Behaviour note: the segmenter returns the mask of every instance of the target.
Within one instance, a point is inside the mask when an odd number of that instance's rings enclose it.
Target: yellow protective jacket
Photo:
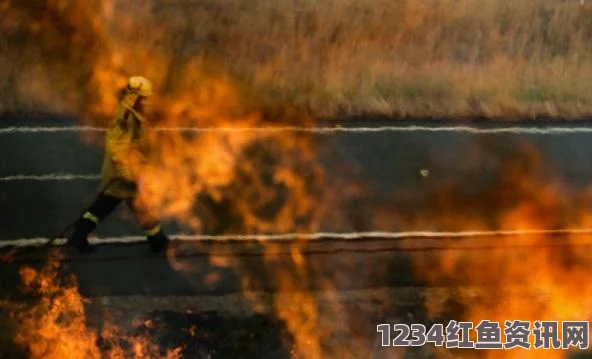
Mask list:
[[[145,164],[146,136],[148,125],[144,117],[132,108],[132,98],[126,97],[117,105],[115,116],[106,132],[105,143],[105,152],[101,177],[101,186],[105,194],[124,199],[130,199],[136,195],[138,178],[141,168]]]

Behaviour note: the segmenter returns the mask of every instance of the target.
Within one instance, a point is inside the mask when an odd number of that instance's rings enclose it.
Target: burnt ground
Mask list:
[[[217,296],[215,309],[209,309],[212,298],[196,296],[160,298],[141,296],[137,297],[113,297],[93,298],[86,311],[89,330],[100,331],[107,320],[118,327],[121,333],[116,341],[99,339],[97,346],[106,352],[114,346],[125,349],[131,349],[133,342],[147,340],[159,349],[150,351],[152,355],[157,356],[178,348],[184,357],[207,358],[286,358],[301,357],[295,340],[285,322],[269,311],[258,312],[240,310],[248,306],[243,296]],[[379,314],[384,299],[389,298],[396,292],[383,289],[357,293],[360,298],[349,299],[343,310],[354,310],[362,321],[332,328],[332,332],[321,343],[325,355],[342,352],[343,347],[349,348],[351,358],[371,354],[378,358],[389,358],[402,352],[396,348],[382,348],[376,345],[375,322],[378,316],[383,320],[391,320],[400,323],[417,323],[421,320],[413,315],[418,305],[413,303],[401,304],[397,307],[399,316],[386,316]],[[10,336],[14,323],[3,320],[2,351],[3,357],[16,358],[27,357],[23,349],[10,343]],[[411,348],[411,353],[421,354],[423,358],[434,357],[427,348]],[[354,293],[343,292],[349,297]],[[320,301],[320,306],[327,305]],[[260,294],[261,299],[267,295]]]
[[[367,238],[362,242],[327,239],[299,246],[304,256],[304,265],[295,266],[290,256],[291,243],[278,245],[279,254],[263,255],[265,248],[255,243],[218,243],[183,244],[176,262],[148,254],[145,244],[104,245],[92,256],[68,255],[62,270],[77,276],[80,294],[89,300],[85,307],[89,328],[99,330],[109,321],[134,338],[148,337],[164,350],[181,346],[186,357],[237,358],[278,358],[295,356],[300,352],[288,324],[278,313],[278,307],[299,314],[309,303],[318,309],[317,331],[322,334],[322,350],[326,357],[431,358],[435,347],[409,348],[377,347],[376,324],[384,322],[423,323],[427,325],[459,317],[465,308],[449,294],[457,288],[484,286],[495,292],[497,283],[474,279],[471,275],[441,277],[428,283],[414,275],[418,270],[412,263],[424,263],[423,271],[429,271],[430,263],[438,263],[440,241],[416,240],[413,245],[424,250],[403,250],[401,241]],[[566,195],[577,199],[592,179],[592,144],[587,133],[554,135],[472,135],[464,133],[387,133],[320,136],[323,163],[331,177],[364,183],[370,190],[354,200],[336,204],[334,217],[345,221],[322,223],[323,230],[343,232],[369,230],[400,230],[399,223],[371,222],[373,208],[387,209],[400,217],[412,219],[422,215],[420,229],[427,223],[435,223],[428,230],[447,230],[435,224],[452,209],[486,220],[496,211],[513,205],[491,201],[507,184],[499,179],[505,163],[517,160],[524,164],[523,175],[532,175],[544,183],[558,180],[567,187]],[[20,181],[0,182],[0,240],[51,236],[72,219],[95,194],[97,182],[81,181]],[[9,155],[0,157],[0,177],[18,174],[34,175],[52,173],[93,174],[100,169],[101,152],[96,139],[84,139],[73,133],[0,135],[0,153]],[[22,297],[18,290],[18,271],[24,264],[40,267],[45,263],[47,251],[23,250],[11,262],[0,265],[0,297],[23,304],[34,299]],[[108,220],[98,232],[100,236],[139,235],[136,225],[120,213]],[[26,357],[25,353],[10,341],[15,321],[0,320],[0,357]],[[426,292],[440,290],[446,309],[436,317],[430,317],[425,307]],[[23,121],[3,121],[3,125],[72,125],[71,120],[52,118]],[[497,240],[478,238],[475,243],[486,247],[479,249],[465,249],[475,258],[487,257],[491,250],[486,245]],[[99,340],[98,346],[106,351],[113,345],[129,348],[130,342],[121,338],[117,344]],[[436,200],[442,188],[447,188],[453,202],[443,205]],[[449,356],[479,357],[481,353],[473,351],[448,351]],[[533,249],[505,248],[514,255],[533,255]],[[533,150],[541,159],[542,166],[538,166],[531,155]],[[424,167],[431,171],[426,179],[418,173]],[[285,287],[282,277],[299,284]],[[178,227],[171,222],[166,228],[173,233]],[[246,292],[243,279],[252,279]],[[367,121],[368,126],[386,123]],[[7,310],[3,310],[0,317],[7,319]]]
[[[402,323],[431,325],[461,318],[467,308],[456,296],[457,290],[473,290],[486,298],[494,297],[501,284],[489,278],[478,278],[467,275],[443,275],[436,281],[424,282],[415,276],[410,263],[425,263],[426,267],[417,271],[429,271],[432,265],[436,269],[442,240],[413,239],[415,251],[403,250],[400,241],[367,238],[362,241],[342,241],[329,238],[299,247],[306,260],[301,267],[288,259],[293,243],[278,244],[270,254],[267,249],[244,243],[208,244],[178,243],[176,260],[149,254],[144,244],[102,245],[94,255],[80,255],[66,252],[60,268],[61,279],[73,274],[78,282],[77,292],[87,299],[85,315],[89,330],[100,332],[109,322],[121,330],[116,340],[99,340],[97,346],[106,352],[114,346],[131,350],[134,342],[146,340],[158,347],[161,352],[178,348],[184,357],[211,358],[299,358],[300,348],[286,318],[301,318],[314,313],[312,332],[320,338],[323,357],[432,358],[443,350],[430,345],[413,348],[380,347],[375,326],[380,323]],[[18,304],[25,304],[25,314],[36,302],[36,297],[18,292],[18,270],[25,264],[42,270],[47,258],[46,252],[21,251],[9,262],[0,267],[2,297]],[[479,246],[469,246],[462,249],[464,257],[477,260],[497,250],[518,257],[536,256],[541,248],[528,246],[521,248],[494,248],[499,238],[481,239]],[[4,335],[0,340],[2,351],[8,357],[21,357],[22,352],[9,341],[17,321],[3,321]],[[480,357],[482,352],[452,349],[444,352],[446,356],[469,358]],[[441,301],[442,311],[435,314],[426,309],[427,297]],[[494,268],[504,265],[503,256],[492,256],[488,264]],[[524,293],[526,303],[541,302],[533,293]],[[241,285],[243,278],[251,279],[250,290],[244,290]],[[298,320],[300,330],[306,331],[307,326]],[[484,251],[483,244],[494,246]]]
[[[250,305],[252,299],[250,293],[247,300],[246,295],[208,296],[178,296],[164,297],[136,296],[91,298],[85,310],[88,331],[100,332],[107,323],[118,326],[118,334],[114,340],[107,336],[99,337],[95,345],[105,353],[114,347],[122,349],[131,355],[135,343],[151,343],[150,357],[160,357],[169,351],[176,350],[185,358],[306,358],[285,321],[278,317],[271,307],[259,307],[256,313]],[[320,347],[324,357],[365,358],[438,358],[442,357],[465,358],[481,358],[485,353],[475,350],[437,348],[430,344],[420,347],[382,347],[376,329],[376,323],[423,324],[428,327],[436,323],[446,324],[462,311],[462,304],[454,301],[447,291],[440,289],[410,287],[406,288],[378,288],[366,290],[336,292],[339,299],[339,309],[337,313],[331,308],[336,305],[335,294],[317,294],[318,318],[316,330],[323,331]],[[14,322],[6,320],[6,311],[1,312],[2,333],[0,340],[3,358],[28,358],[24,348],[12,344],[10,337],[14,329]],[[422,304],[424,296],[441,295],[446,301],[447,311],[436,318],[427,317]],[[581,351],[566,353],[566,358],[591,358],[592,353]],[[275,299],[272,294],[257,293],[258,299],[271,302]],[[281,297],[285,305],[291,305],[292,295]]]

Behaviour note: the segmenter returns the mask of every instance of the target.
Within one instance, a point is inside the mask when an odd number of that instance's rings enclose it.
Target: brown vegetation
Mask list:
[[[34,10],[30,2],[9,0],[0,9],[0,28],[3,34],[0,75],[6,80],[0,89],[2,110],[24,109],[33,106],[69,111],[88,101],[90,96],[79,96],[76,91],[96,74],[96,67],[115,69],[120,73],[143,72],[155,77],[165,91],[174,88],[183,67],[190,63],[201,68],[200,74],[216,71],[225,75],[258,102],[289,104],[308,109],[320,116],[371,113],[394,115],[466,115],[507,116],[526,115],[579,116],[592,113],[592,3],[575,0],[308,0],[249,1],[225,0],[115,1],[92,5],[92,1],[65,6],[48,1],[50,11]],[[145,65],[148,58],[155,59],[151,66]],[[132,53],[142,55],[134,59]]]

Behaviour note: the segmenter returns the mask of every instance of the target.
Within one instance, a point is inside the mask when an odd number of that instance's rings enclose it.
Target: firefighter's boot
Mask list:
[[[94,220],[84,217],[76,221],[73,233],[68,239],[67,245],[76,249],[82,253],[91,253],[95,251],[95,248],[89,243],[88,239],[88,235],[96,228],[97,224]]]
[[[146,231],[147,239],[150,249],[154,253],[158,253],[166,251],[168,247],[169,243],[169,239],[163,232],[160,226],[161,225],[157,225],[152,228]]]

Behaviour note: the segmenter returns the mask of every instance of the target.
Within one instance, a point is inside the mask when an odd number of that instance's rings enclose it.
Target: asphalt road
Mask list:
[[[560,183],[565,187],[561,195],[569,203],[581,203],[583,193],[592,178],[592,148],[591,133],[556,134],[473,134],[465,132],[418,132],[399,132],[318,134],[319,158],[331,181],[363,183],[365,192],[356,196],[345,196],[331,208],[332,217],[341,219],[322,223],[321,229],[334,232],[417,230],[455,230],[443,218],[462,218],[466,216],[495,226],[497,213],[510,209],[522,198],[513,181],[519,178],[531,179],[540,185]],[[401,250],[398,240],[367,239],[355,242],[332,240],[303,244],[306,273],[301,275],[290,254],[294,243],[280,244],[280,254],[268,255],[261,244],[245,243],[210,244],[184,244],[179,263],[184,263],[181,270],[165,258],[150,255],[144,243],[125,245],[103,245],[95,256],[69,258],[67,267],[79,277],[82,294],[87,295],[176,294],[217,294],[241,291],[245,275],[256,278],[251,289],[269,291],[288,290],[275,275],[284,272],[302,276],[293,279],[303,283],[301,288],[364,288],[368,287],[424,285],[413,273],[412,262],[438,263],[438,251],[432,241],[414,242],[423,249],[412,252]],[[97,182],[90,180],[53,181],[16,180],[0,182],[0,240],[51,236],[72,220],[96,193]],[[101,163],[100,137],[89,139],[72,132],[0,134],[0,177],[57,173],[98,174]],[[24,251],[14,263],[0,266],[2,281],[0,293],[12,293],[18,280],[17,269],[25,262],[41,261],[47,253],[31,254]],[[110,218],[98,231],[99,236],[141,235],[133,221],[118,214]],[[74,124],[71,120],[56,118],[5,118],[1,126],[68,126]],[[432,285],[456,285],[479,284],[467,277],[443,277]],[[220,250],[230,263],[223,267],[212,260]],[[366,119],[364,126],[392,124],[382,119]],[[487,249],[469,249],[467,256],[482,256]],[[472,127],[495,128],[495,123],[470,123]],[[529,253],[538,249],[505,248],[500,250]],[[166,224],[170,233],[176,230],[175,224]],[[430,171],[426,178],[420,174],[422,168]],[[556,223],[552,215],[548,224],[551,229]],[[443,190],[448,194],[444,202],[441,197]],[[508,172],[518,177],[505,178]],[[459,125],[443,122],[440,126]]]
[[[421,219],[424,223],[433,223],[433,229],[447,229],[436,225],[452,210],[458,215],[466,213],[485,222],[495,213],[511,207],[519,196],[519,192],[504,201],[499,194],[517,189],[507,180],[516,180],[517,175],[542,185],[561,183],[565,188],[564,197],[579,198],[592,179],[591,142],[592,133],[543,135],[515,134],[474,134],[463,132],[387,132],[316,134],[320,161],[327,174],[327,188],[345,183],[363,184],[364,192],[359,195],[343,196],[342,201],[335,202],[329,212],[333,215],[322,223],[322,230],[345,232],[353,230],[397,230],[399,223],[384,221],[380,223],[372,222],[381,210],[390,210],[394,217]],[[0,206],[5,214],[0,220],[0,240],[51,236],[70,222],[94,197],[98,188],[98,180],[41,181],[14,180],[0,182]],[[0,134],[0,178],[18,175],[72,174],[99,175],[102,160],[101,134],[89,135],[72,132],[42,133]],[[121,214],[108,219],[97,232],[102,236],[140,235],[135,223]],[[67,119],[46,118],[21,120],[10,118],[0,120],[0,126],[71,126],[75,123]],[[363,126],[381,126],[389,122],[368,119]],[[481,128],[494,128],[492,124],[471,124]],[[428,168],[429,176],[424,178],[419,172]],[[442,203],[441,196],[444,191],[447,195],[446,204]],[[459,125],[443,122],[440,126]],[[337,222],[333,218],[348,218]],[[412,228],[409,220],[406,229]]]
[[[81,295],[93,298],[85,312],[91,328],[103,326],[105,310],[114,316],[119,327],[148,318],[155,327],[132,327],[133,336],[146,332],[153,336],[162,350],[184,345],[183,353],[191,358],[205,352],[212,357],[292,357],[293,333],[271,308],[269,315],[228,315],[237,304],[220,295],[238,296],[243,304],[250,303],[251,292],[290,293],[295,299],[291,309],[299,311],[301,292],[322,292],[332,299],[343,295],[341,312],[325,312],[321,299],[314,299],[319,311],[317,322],[329,322],[330,333],[319,334],[328,358],[336,347],[354,356],[433,358],[431,348],[412,348],[402,352],[376,346],[375,324],[380,321],[432,324],[420,287],[447,287],[488,286],[492,288],[529,283],[536,279],[526,276],[509,284],[496,270],[526,258],[542,258],[550,253],[560,267],[592,273],[592,263],[572,254],[590,250],[592,238],[586,235],[569,241],[567,236],[557,235],[530,243],[523,237],[494,236],[459,239],[419,237],[403,241],[395,238],[365,237],[349,240],[327,237],[312,241],[174,241],[174,256],[149,254],[146,243],[102,244],[92,256],[60,250],[65,256],[59,271],[76,276]],[[433,231],[466,229],[473,222],[494,230],[502,224],[503,214],[524,203],[532,204],[539,227],[550,229],[569,225],[573,214],[585,213],[588,207],[586,191],[592,177],[592,133],[549,134],[484,134],[416,131],[408,132],[314,134],[319,150],[319,158],[327,174],[326,188],[341,190],[343,184],[357,184],[357,192],[345,192],[333,204],[319,229],[333,232],[420,230]],[[16,126],[74,126],[73,120],[53,117],[0,118],[0,178],[18,175],[77,174],[98,174],[101,163],[100,137],[90,138],[74,133],[1,133],[1,128]],[[73,219],[96,194],[96,180],[39,181],[14,179],[0,181],[0,241],[51,236]],[[0,299],[30,300],[19,291],[19,270],[25,265],[43,268],[51,251],[26,247],[0,263]],[[132,219],[122,211],[106,221],[97,233],[102,237],[141,235]],[[8,357],[28,357],[10,339],[16,323],[0,312],[0,327],[6,336],[0,336],[0,353]],[[464,305],[451,301],[439,321],[461,318]],[[371,126],[393,125],[392,119],[349,120],[340,125]],[[459,122],[398,121],[395,125],[458,126]],[[446,253],[462,259],[453,270],[442,271]],[[202,311],[206,302],[218,302],[224,313]],[[481,129],[494,128],[501,124],[485,122],[467,124]],[[474,275],[473,268],[489,269],[492,275]],[[367,293],[388,288],[389,293],[376,297]],[[165,224],[169,234],[178,230],[176,223]],[[187,336],[195,325],[200,329],[197,337]],[[411,301],[402,304],[403,293],[411,293]],[[139,303],[139,298],[155,302],[149,307]],[[2,248],[0,256],[8,255],[10,248]],[[574,124],[546,124],[568,128]],[[421,176],[422,169],[429,169],[429,176]],[[554,185],[550,193],[542,189]],[[188,298],[177,305],[178,298]]]

